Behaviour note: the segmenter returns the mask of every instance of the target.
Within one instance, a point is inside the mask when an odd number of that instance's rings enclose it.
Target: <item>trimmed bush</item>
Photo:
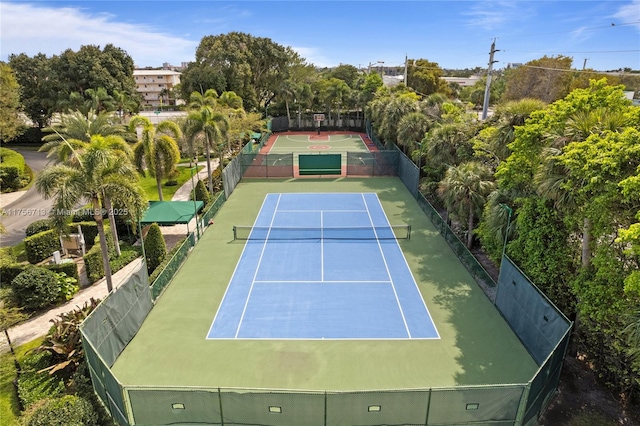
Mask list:
[[[36,264],[44,260],[53,255],[53,252],[61,250],[61,246],[58,233],[54,230],[47,230],[31,236],[24,239],[25,247],[28,261],[33,264]]]
[[[196,201],[203,201],[206,206],[209,203],[211,198],[209,193],[207,190],[206,186],[203,181],[199,180],[198,181],[195,187],[195,195]]]
[[[56,302],[59,296],[59,284],[58,279],[55,273],[45,268],[37,267],[30,267],[21,273],[12,281],[11,286],[18,305],[28,310],[38,310],[49,306]]]
[[[51,219],[40,219],[35,221],[28,225],[25,231],[27,237],[29,237],[42,232],[53,229],[53,225]]]
[[[56,375],[50,375],[46,372],[38,372],[41,370],[49,367],[52,357],[50,353],[44,352],[31,352],[24,357],[20,362],[22,370],[18,377],[18,396],[23,407],[27,409],[40,400],[48,398],[55,398],[64,394],[64,383],[62,379]]]
[[[79,274],[77,264],[73,262],[68,262],[66,263],[45,265],[44,267],[56,273],[63,273],[67,276],[79,280]]]
[[[160,265],[167,255],[166,244],[161,232],[160,228],[157,223],[153,223],[150,227],[144,240],[144,245],[147,265],[148,273],[150,274]]]
[[[17,152],[7,148],[0,147],[0,188],[3,192],[16,190],[22,187],[23,184],[22,179],[25,172],[25,166],[26,164],[23,156]]]
[[[33,407],[26,416],[28,420],[24,423],[28,426],[93,426],[98,425],[98,417],[93,407],[86,399],[73,395],[67,395],[57,399],[53,399],[45,400]]]

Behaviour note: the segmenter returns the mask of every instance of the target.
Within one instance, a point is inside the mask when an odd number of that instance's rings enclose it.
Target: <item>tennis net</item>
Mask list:
[[[401,225],[394,225],[375,227],[293,227],[279,227],[233,226],[233,230],[234,240],[328,240],[378,240],[401,239],[410,239],[411,233],[411,226],[406,224]]]

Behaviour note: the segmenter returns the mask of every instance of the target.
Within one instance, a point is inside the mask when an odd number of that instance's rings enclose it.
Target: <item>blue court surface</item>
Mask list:
[[[267,194],[208,334],[208,339],[433,339],[439,336],[376,193],[284,193]]]

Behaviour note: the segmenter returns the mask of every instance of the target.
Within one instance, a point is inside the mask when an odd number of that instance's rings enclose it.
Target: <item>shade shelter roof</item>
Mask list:
[[[193,201],[149,201],[149,207],[141,221],[142,225],[155,223],[166,226],[178,224],[188,224],[193,218],[198,210],[204,206],[204,201],[195,201],[195,206]]]

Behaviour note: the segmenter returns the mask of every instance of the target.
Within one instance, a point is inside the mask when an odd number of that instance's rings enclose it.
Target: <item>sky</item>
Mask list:
[[[270,39],[276,43],[293,48],[309,63],[323,68],[346,64],[363,67],[384,62],[384,66],[404,66],[405,59],[427,59],[447,69],[487,67],[491,44],[495,39],[495,68],[504,68],[510,63],[524,63],[541,57],[562,55],[572,57],[574,69],[585,67],[601,71],[625,68],[640,69],[640,0],[542,1],[495,0],[401,1],[217,1],[213,0],[187,1],[170,0],[50,1],[0,1],[0,60],[6,61],[11,54],[25,53],[30,56],[40,53],[52,56],[69,49],[76,51],[83,45],[105,45],[110,43],[125,50],[133,59],[137,67],[158,67],[165,63],[176,65],[194,60],[196,48],[203,37],[236,31]]]

